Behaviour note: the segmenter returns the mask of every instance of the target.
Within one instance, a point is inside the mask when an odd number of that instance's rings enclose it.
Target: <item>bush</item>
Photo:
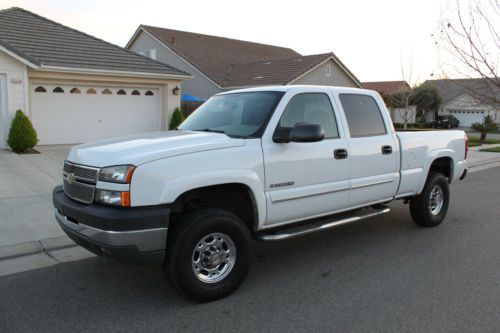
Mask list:
[[[169,130],[173,130],[177,128],[184,120],[184,116],[179,108],[177,107],[174,111],[173,115],[172,115],[169,127]]]
[[[26,115],[20,110],[17,110],[10,129],[7,142],[8,144],[14,152],[19,153],[25,152],[29,149],[34,147],[38,142],[37,134],[30,121]]]

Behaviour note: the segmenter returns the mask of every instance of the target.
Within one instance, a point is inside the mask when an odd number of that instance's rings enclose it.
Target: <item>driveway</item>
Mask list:
[[[61,172],[62,164],[71,146],[40,146],[35,148],[42,154],[30,154],[20,155],[0,149],[0,247],[2,246],[40,240],[63,235],[62,231],[54,220],[51,199],[53,188],[61,183]]]

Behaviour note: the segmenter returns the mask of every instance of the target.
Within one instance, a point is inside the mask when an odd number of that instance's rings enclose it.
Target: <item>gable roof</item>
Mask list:
[[[451,79],[429,80],[425,81],[424,84],[428,84],[434,86],[439,92],[443,101],[442,103],[445,103],[463,94],[466,94],[477,99],[481,102],[494,107],[500,107],[500,88],[498,84],[494,84],[492,81],[499,82],[497,78],[488,79],[486,78],[479,78],[477,79]]]
[[[190,74],[143,56],[58,23],[21,8],[15,7],[0,11],[0,46],[19,57],[28,61],[32,68],[89,70],[119,72],[132,72],[138,75],[143,74],[148,75],[180,77],[189,78]]]
[[[411,89],[410,85],[405,81],[379,81],[375,82],[363,82],[362,84],[365,89],[374,90],[378,92],[381,92],[386,95],[390,95],[396,92],[403,90]]]
[[[284,58],[276,58],[251,62],[231,64],[223,81],[223,87],[239,87],[259,85],[284,85],[289,83],[310,70],[329,59],[334,55],[331,53],[306,56],[299,56]]]
[[[333,53],[304,56],[289,48],[201,34],[163,28],[141,25],[125,47],[130,47],[143,30],[201,72],[221,88],[243,87],[257,85],[287,84],[330,58],[335,62],[361,87],[360,82],[340,61]]]

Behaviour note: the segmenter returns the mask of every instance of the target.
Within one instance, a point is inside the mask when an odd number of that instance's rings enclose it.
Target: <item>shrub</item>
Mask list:
[[[472,129],[477,131],[480,132],[480,144],[482,145],[485,141],[488,133],[490,133],[494,132],[498,129],[498,125],[494,122],[490,115],[486,115],[482,123],[476,122],[472,123],[471,126]]]
[[[17,110],[10,129],[7,142],[13,151],[19,153],[25,152],[29,149],[34,147],[38,142],[37,134],[30,121],[26,115],[20,110]]]
[[[170,121],[169,130],[173,130],[177,128],[184,120],[184,117],[180,109],[177,107],[175,109]]]

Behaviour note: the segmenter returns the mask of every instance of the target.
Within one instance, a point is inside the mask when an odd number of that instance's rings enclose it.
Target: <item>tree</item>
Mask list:
[[[480,136],[480,144],[482,145],[485,141],[488,133],[494,132],[498,129],[498,125],[494,122],[490,115],[486,115],[482,123],[476,122],[472,124],[471,123],[471,128],[481,133]]]
[[[8,144],[14,152],[21,153],[25,152],[29,149],[34,147],[38,142],[37,134],[30,121],[26,115],[20,110],[17,110],[10,129],[7,141]]]
[[[417,106],[417,114],[420,114],[422,117],[424,123],[425,121],[425,116],[426,112],[431,111],[436,115],[438,111],[442,101],[441,97],[438,90],[434,86],[427,84],[422,84],[413,89],[413,93],[410,99],[410,104]]]
[[[498,75],[498,66],[500,59],[500,16],[500,0],[474,0],[464,1],[456,0],[445,9],[446,16],[440,20],[440,31],[435,41],[439,49],[447,55],[445,63],[441,63],[442,76],[446,77],[457,76],[469,78],[484,78],[484,84],[477,87],[467,87],[468,93],[477,98],[497,104],[500,104],[500,83]]]
[[[170,120],[169,130],[173,130],[177,128],[184,120],[184,117],[180,109],[180,108],[176,107],[172,115],[171,122]]]

